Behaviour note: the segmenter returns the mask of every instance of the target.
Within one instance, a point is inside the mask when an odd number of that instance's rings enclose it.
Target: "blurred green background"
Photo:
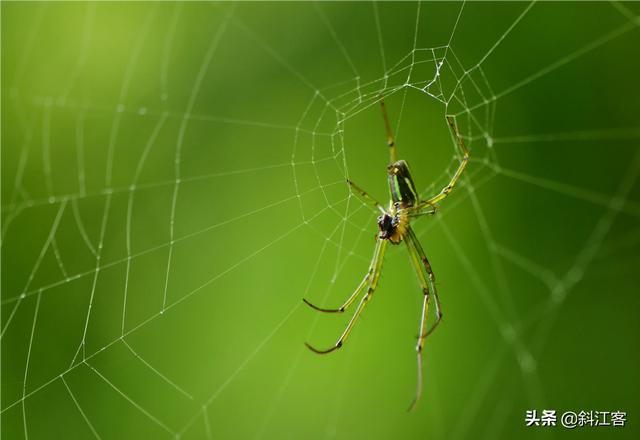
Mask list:
[[[2,243],[1,434],[3,438],[339,438],[639,438],[640,302],[637,273],[640,261],[640,158],[639,27],[637,3],[368,3],[2,3]],[[344,348],[324,358],[305,350],[303,341],[329,347],[345,326],[349,316],[319,315],[301,303],[302,296],[325,306],[337,305],[352,292],[365,273],[374,245],[376,212],[348,191],[347,175],[380,200],[387,200],[385,133],[376,96],[385,94],[401,157],[408,160],[423,198],[445,186],[459,159],[443,116],[454,114],[473,158],[458,187],[441,205],[438,215],[414,223],[435,272],[444,312],[444,322],[426,342],[424,396],[416,412],[405,412],[414,394],[421,291],[403,246],[390,247],[378,290]],[[626,427],[525,427],[526,410],[627,411]]]

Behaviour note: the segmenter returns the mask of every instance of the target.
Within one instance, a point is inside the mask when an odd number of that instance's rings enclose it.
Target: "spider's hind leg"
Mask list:
[[[469,151],[459,133],[455,121],[452,116],[447,116],[446,119],[453,137],[459,148],[461,155],[460,163],[454,174],[448,184],[436,195],[420,203],[418,207],[420,209],[425,207],[434,205],[446,198],[453,189],[468,164],[469,158]]]
[[[438,206],[436,205],[424,205],[426,206],[416,209],[409,214],[411,218],[418,218],[427,215],[435,215],[438,211]]]
[[[387,136],[387,144],[389,148],[390,160],[390,164],[396,163],[397,159],[397,151],[395,141],[392,130],[390,122],[388,116],[385,103],[383,96],[380,96],[380,100],[381,108],[385,125],[385,128]]]
[[[359,194],[364,201],[374,206],[384,214],[386,212],[382,205],[374,198],[371,196],[364,190],[351,180],[347,178],[347,182],[356,193]]]

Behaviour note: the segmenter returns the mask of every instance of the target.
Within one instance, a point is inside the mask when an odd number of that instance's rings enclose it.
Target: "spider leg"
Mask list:
[[[441,305],[437,291],[436,284],[435,275],[423,249],[412,228],[409,227],[408,232],[408,238],[412,243],[422,264],[423,264],[428,276],[429,283],[433,296],[436,315],[435,321],[429,330],[428,329],[424,335],[425,337],[432,333],[441,321],[443,314],[441,309]],[[422,272],[420,272],[421,276]]]
[[[452,133],[462,153],[461,161],[457,169],[449,183],[435,196],[418,204],[418,209],[421,209],[425,207],[432,206],[439,202],[448,196],[459,179],[462,173],[466,167],[469,159],[469,152],[459,134],[454,120],[451,116],[447,116],[446,119]]]
[[[380,203],[361,188],[354,182],[348,179],[347,181],[353,190],[360,195],[363,200],[374,206],[378,209],[384,214],[386,212]]]
[[[417,239],[413,230],[409,227],[407,234],[406,244],[413,264],[419,279],[423,292],[423,298],[418,341],[416,346],[417,360],[417,374],[416,391],[414,399],[409,407],[408,412],[414,409],[421,398],[423,386],[423,356],[422,354],[426,338],[433,330],[439,322],[442,316],[438,299],[435,287],[435,280],[431,271],[421,246]],[[430,298],[430,293],[433,293],[435,303],[437,319],[432,328],[426,331],[428,316],[428,310]],[[428,281],[424,274],[422,266],[424,263],[429,279]],[[430,291],[429,286],[431,286],[431,292]]]
[[[341,313],[345,311],[355,300],[359,294],[365,287],[373,272],[373,266],[371,266],[363,279],[359,285],[356,289],[343,305],[336,309],[324,308],[319,307],[313,304],[304,298],[303,297],[303,301],[312,308],[318,311],[328,313]]]
[[[376,288],[380,277],[382,265],[387,244],[387,240],[378,240],[376,246],[372,262],[372,272],[370,278],[369,286],[366,293],[361,300],[357,308],[344,331],[333,347],[325,350],[320,350],[315,348],[308,343],[304,343],[309,349],[318,354],[326,354],[335,351],[341,347],[348,337],[361,314]]]
[[[409,212],[409,216],[413,218],[416,218],[421,217],[425,215],[434,215],[438,212],[438,207],[435,205],[425,205],[427,206],[421,208],[417,208]]]
[[[386,132],[387,136],[387,144],[389,148],[390,158],[390,164],[394,164],[397,160],[397,153],[394,136],[393,135],[391,125],[388,116],[383,96],[381,96],[380,99],[381,108],[385,125]]]

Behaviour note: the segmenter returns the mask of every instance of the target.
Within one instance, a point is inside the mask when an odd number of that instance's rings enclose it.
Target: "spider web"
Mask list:
[[[547,16],[573,17],[566,6],[530,4],[297,4],[276,6],[286,32],[274,31],[264,19],[274,5],[88,5],[3,5],[2,296],[1,304],[2,434],[8,438],[69,437],[355,437],[397,434],[463,438],[477,430],[494,439],[520,428],[524,410],[572,403],[552,399],[540,360],[557,353],[554,339],[576,309],[611,324],[613,315],[576,306],[573,296],[604,302],[598,291],[611,282],[621,290],[615,304],[632,334],[638,308],[625,303],[638,259],[640,203],[637,194],[639,125],[622,103],[600,107],[610,92],[637,98],[636,64],[626,60],[624,76],[614,72],[638,38],[639,15],[629,4],[586,4],[582,29],[541,28]],[[435,217],[417,221],[415,228],[436,271],[445,314],[444,325],[427,341],[423,419],[404,415],[415,381],[413,345],[418,323],[420,291],[401,247],[390,249],[379,289],[345,349],[331,359],[310,356],[301,343],[307,339],[329,344],[346,321],[303,310],[301,295],[320,304],[336,304],[351,292],[372,256],[376,211],[348,189],[347,177],[386,203],[385,166],[388,161],[378,99],[384,95],[401,157],[408,159],[423,198],[446,186],[461,159],[444,120],[451,114],[471,152],[471,164]],[[117,37],[107,32],[121,14],[130,16]],[[61,16],[81,24],[69,32],[55,29]],[[308,36],[301,50],[288,32]],[[20,16],[30,24],[18,31],[10,26]],[[41,72],[53,56],[60,57],[45,76]],[[526,36],[552,34],[535,45]],[[591,74],[582,69],[600,64],[609,66]],[[611,405],[630,403],[621,392]],[[564,96],[561,86],[585,91]],[[495,31],[476,31],[489,22]]]

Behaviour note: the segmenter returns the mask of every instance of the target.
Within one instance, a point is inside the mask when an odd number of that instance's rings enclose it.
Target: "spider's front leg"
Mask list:
[[[432,333],[439,324],[442,318],[443,314],[441,309],[441,305],[437,291],[436,284],[435,275],[423,249],[412,228],[409,228],[408,235],[409,240],[411,240],[422,265],[423,265],[428,277],[428,282],[433,296],[436,315],[435,317],[435,321],[432,325],[424,334],[425,337]],[[421,270],[420,273],[422,275]]]
[[[343,313],[355,300],[359,294],[367,284],[373,272],[373,268],[371,266],[367,273],[361,282],[352,294],[346,301],[343,305],[336,309],[328,308],[322,308],[315,305],[306,299],[304,297],[303,300],[307,305],[316,310],[321,312],[330,313]]]
[[[371,298],[377,286],[379,279],[388,241],[383,239],[378,239],[372,260],[370,271],[370,279],[368,288],[366,293],[361,300],[357,308],[344,331],[333,347],[325,350],[320,350],[315,348],[308,343],[304,343],[309,349],[318,354],[326,354],[334,351],[340,348],[344,343],[348,337],[366,305]],[[347,302],[354,300],[360,289],[360,286]],[[311,306],[317,309],[315,306]]]
[[[416,391],[414,399],[409,407],[409,411],[413,410],[421,398],[423,386],[423,349],[427,336],[436,328],[442,317],[439,300],[437,294],[433,272],[424,252],[412,228],[409,226],[407,232],[405,242],[422,288],[423,292],[423,300],[418,341],[416,346],[417,360],[417,376]],[[436,321],[428,331],[427,329],[428,309],[432,294],[434,299],[436,311]],[[428,276],[428,280],[423,273],[423,264]]]

